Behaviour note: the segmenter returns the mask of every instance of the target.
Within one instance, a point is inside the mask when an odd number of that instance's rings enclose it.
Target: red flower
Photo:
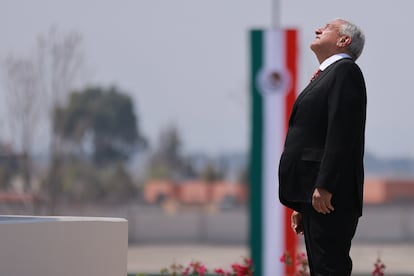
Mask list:
[[[204,265],[200,264],[199,265],[196,269],[195,269],[198,274],[199,272],[200,276],[203,276],[207,271],[206,267]]]
[[[188,267],[186,268],[182,271],[182,275],[184,275],[185,276],[189,274],[190,268]]]
[[[372,271],[372,275],[375,276],[382,276],[386,275],[384,273],[386,267],[382,262],[380,258],[378,257],[376,262],[374,264],[374,270]]]
[[[281,261],[279,262],[285,263],[286,261],[286,254],[285,254],[281,256],[279,260]]]
[[[231,276],[231,272],[224,270],[221,268],[217,268],[213,271],[217,274],[223,276]]]
[[[249,266],[246,266],[235,263],[235,264],[232,265],[233,272],[237,273],[236,274],[236,276],[243,276],[252,275],[252,271],[251,273]]]
[[[226,273],[223,269],[219,268],[217,268],[213,271],[217,274],[225,275],[224,274]]]
[[[285,252],[280,258],[280,262],[281,262],[287,265],[288,266],[292,265],[292,258],[289,252]]]
[[[224,276],[253,276],[253,261],[249,258],[243,258],[243,264],[235,263],[231,266],[232,270],[231,271],[222,269],[223,268],[217,268],[213,270],[217,275]],[[182,265],[178,266],[175,265],[172,274],[167,275],[177,275],[188,276],[192,275],[197,276],[205,276],[208,272],[207,267],[200,262],[191,262],[184,270]],[[164,275],[170,272],[167,270],[163,270],[162,273]],[[181,274],[177,274],[177,272],[181,272]]]

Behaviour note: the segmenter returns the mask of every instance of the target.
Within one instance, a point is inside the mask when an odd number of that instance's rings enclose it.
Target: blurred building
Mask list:
[[[243,204],[247,202],[248,198],[248,187],[240,183],[227,181],[207,182],[200,180],[185,181],[177,183],[169,180],[152,180],[145,183],[144,198],[147,203],[154,204],[161,203],[166,200],[173,200],[183,204],[195,204],[218,203],[226,201],[232,201]],[[364,192],[364,204],[383,204],[402,203],[414,200],[414,179],[410,178],[406,179],[402,179],[389,177],[370,177],[365,179]]]
[[[237,182],[224,181],[208,182],[200,180],[185,181],[178,183],[166,180],[153,180],[146,182],[144,190],[144,198],[147,203],[161,203],[166,200],[174,200],[182,204],[200,204],[215,203],[242,204],[247,202],[248,199],[247,186]]]
[[[364,191],[364,203],[369,204],[381,204],[402,203],[412,201],[414,200],[414,179],[410,178],[408,179],[404,179],[385,177],[379,177],[377,178],[368,178],[365,180]]]

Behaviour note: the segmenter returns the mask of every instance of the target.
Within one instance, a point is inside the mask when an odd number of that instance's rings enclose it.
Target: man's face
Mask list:
[[[339,20],[334,20],[324,25],[326,26],[318,28],[314,31],[316,36],[310,47],[316,54],[328,57],[333,54],[335,54],[338,48],[338,43],[340,38],[339,31],[342,22]]]

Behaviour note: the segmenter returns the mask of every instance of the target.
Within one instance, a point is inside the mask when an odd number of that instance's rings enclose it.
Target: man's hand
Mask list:
[[[334,208],[331,203],[332,194],[326,190],[322,188],[321,188],[316,187],[314,191],[312,198],[312,205],[315,210],[320,213],[324,214],[328,214],[332,211],[334,211]]]
[[[303,234],[302,216],[301,213],[297,212],[298,211],[293,211],[292,215],[291,216],[291,226],[293,230],[296,234]]]

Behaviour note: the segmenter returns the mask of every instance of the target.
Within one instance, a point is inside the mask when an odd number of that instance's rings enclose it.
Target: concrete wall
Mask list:
[[[136,205],[110,206],[67,206],[61,209],[61,215],[69,215],[100,217],[122,217],[128,219],[128,235],[130,243],[150,244],[157,243],[215,243],[248,244],[249,211],[247,206],[241,206],[228,210],[197,208],[170,206],[163,208],[158,206]],[[403,242],[414,243],[414,203],[387,205],[366,205],[355,238],[355,242],[373,242],[377,243],[388,242]]]
[[[179,210],[174,213],[168,214],[159,209],[147,208],[131,208],[126,215],[130,223],[129,234],[131,243],[141,243],[182,242],[193,243],[204,242],[238,244],[248,244],[248,231],[249,224],[248,209],[241,208],[219,212],[207,212],[185,211]],[[368,205],[364,207],[364,215],[361,217],[354,242],[363,242],[385,243],[389,242],[406,243],[414,243],[414,204],[403,204],[399,205]]]
[[[414,204],[400,204],[398,205],[381,205],[365,206],[363,217],[361,217],[355,239],[355,241],[366,242],[381,242],[414,243]]]
[[[15,276],[22,276],[26,275],[35,276],[127,276],[128,223],[125,219],[111,218],[71,217],[36,217],[14,216],[0,216],[0,275]]]

